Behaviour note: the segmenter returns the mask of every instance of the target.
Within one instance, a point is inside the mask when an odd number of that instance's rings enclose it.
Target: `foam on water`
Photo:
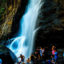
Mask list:
[[[37,19],[39,12],[40,9],[43,4],[42,2],[41,4],[41,0],[29,0],[29,3],[26,9],[25,13],[21,19],[20,22],[20,29],[18,34],[20,35],[18,36],[13,40],[11,44],[7,46],[17,57],[21,56],[19,55],[22,54],[26,57],[24,58],[29,58],[32,52],[33,47],[34,43],[34,37],[35,33],[34,33]]]

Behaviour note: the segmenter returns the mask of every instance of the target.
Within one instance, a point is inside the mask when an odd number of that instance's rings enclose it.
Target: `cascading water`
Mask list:
[[[20,54],[24,55],[26,59],[29,58],[32,52],[33,47],[34,37],[35,33],[34,32],[36,24],[37,19],[39,12],[40,9],[42,5],[41,0],[29,0],[29,3],[26,9],[26,11],[22,18],[21,17],[20,24],[20,29],[18,34],[20,35],[16,37],[11,44],[7,46],[11,51],[12,49],[12,51],[18,58],[20,55]]]

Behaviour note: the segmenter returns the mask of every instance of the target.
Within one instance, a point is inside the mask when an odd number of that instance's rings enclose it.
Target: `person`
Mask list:
[[[24,62],[24,58],[26,58],[21,54],[19,58],[18,56],[19,60],[19,64]]]
[[[2,64],[2,59],[0,57],[0,64]]]
[[[30,57],[29,59],[28,57],[27,62],[26,64],[30,64]]]
[[[33,64],[35,59],[33,53],[31,56],[31,63]]]
[[[41,47],[40,50],[40,57],[41,55],[41,58],[44,53],[45,49]]]
[[[36,52],[35,50],[34,57],[34,64],[37,64],[38,54],[37,50]]]
[[[56,54],[55,53],[55,50],[56,48],[53,44],[52,49],[52,55]]]
[[[58,57],[58,53],[56,49],[55,51],[54,58],[55,62],[57,62]]]
[[[52,55],[51,58],[51,63],[54,64],[55,64],[54,57],[54,55]]]

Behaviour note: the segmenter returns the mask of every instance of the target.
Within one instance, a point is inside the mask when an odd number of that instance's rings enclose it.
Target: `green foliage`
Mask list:
[[[1,8],[0,10],[0,14],[2,14],[5,10],[5,8]]]
[[[2,0],[3,3],[7,2],[7,0]]]

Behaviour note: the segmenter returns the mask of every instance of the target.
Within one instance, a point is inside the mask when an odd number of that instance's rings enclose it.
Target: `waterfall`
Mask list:
[[[18,36],[13,40],[11,44],[7,46],[18,58],[20,55],[20,54],[24,55],[26,59],[29,58],[32,52],[33,47],[34,43],[35,29],[37,18],[41,7],[43,3],[43,2],[40,1],[42,0],[29,0],[29,2],[26,8],[25,14],[23,16],[20,21],[20,29],[18,34],[20,35]]]

